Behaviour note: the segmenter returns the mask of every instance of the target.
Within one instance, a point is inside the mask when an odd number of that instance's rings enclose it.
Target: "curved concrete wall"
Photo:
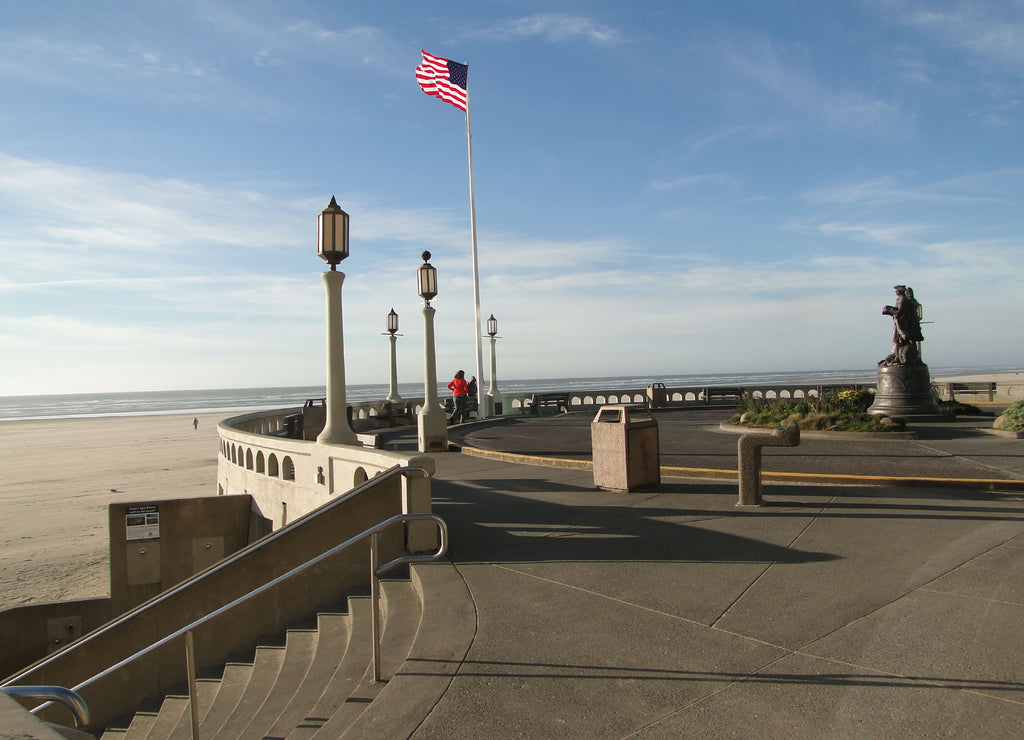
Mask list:
[[[284,431],[287,418],[301,412],[301,408],[256,412],[227,419],[218,425],[220,444],[218,463],[218,495],[249,493],[262,515],[271,520],[275,529],[322,505],[338,494],[346,492],[392,467],[409,465],[425,468],[431,476],[435,471],[434,461],[430,456],[385,451],[361,446],[325,444],[276,436]],[[409,513],[429,513],[429,479],[408,480]]]

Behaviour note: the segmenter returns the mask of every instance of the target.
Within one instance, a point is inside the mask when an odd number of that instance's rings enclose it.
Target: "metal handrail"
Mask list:
[[[135,660],[154,651],[228,611],[239,604],[265,592],[296,574],[369,537],[372,541],[371,560],[376,561],[376,535],[391,525],[400,521],[434,521],[439,527],[440,543],[437,551],[429,555],[418,555],[402,556],[371,572],[371,588],[377,590],[375,584],[380,575],[403,563],[428,562],[440,559],[447,552],[448,536],[446,523],[439,516],[432,514],[398,514],[339,544],[227,604],[190,623],[73,687],[73,691],[78,691],[119,670]],[[374,643],[375,665],[379,663],[379,634],[374,634]],[[35,713],[45,708],[45,704],[29,711]],[[375,680],[379,680],[379,675],[375,675]]]
[[[86,726],[90,721],[90,711],[84,699],[74,691],[59,686],[6,686],[0,690],[9,695],[30,698],[45,699],[49,702],[57,701],[67,706],[73,714],[77,726]]]
[[[413,473],[429,478],[432,474],[424,468],[417,466],[400,467],[396,465],[332,501],[255,542],[221,561],[216,565],[191,578],[180,583],[96,630],[72,643],[62,650],[39,662],[20,671],[0,685],[0,689],[13,685],[20,676],[32,670],[40,669],[106,634],[106,633],[152,609],[196,583],[213,576],[254,551],[267,546],[299,524],[322,515],[374,485],[396,475]]]

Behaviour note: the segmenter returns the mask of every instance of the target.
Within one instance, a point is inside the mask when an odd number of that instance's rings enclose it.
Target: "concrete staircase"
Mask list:
[[[464,584],[452,565],[444,562],[411,566],[410,579],[381,581],[382,641],[382,683],[372,683],[371,599],[364,596],[350,597],[342,610],[320,612],[308,626],[288,629],[279,641],[258,645],[249,657],[228,662],[214,675],[203,674],[197,677],[200,738],[257,738],[298,740],[349,737],[408,737],[437,703],[469,648],[475,631],[475,613]],[[187,690],[170,692],[162,701],[140,707],[136,714],[107,728],[102,739],[191,738],[191,715]]]

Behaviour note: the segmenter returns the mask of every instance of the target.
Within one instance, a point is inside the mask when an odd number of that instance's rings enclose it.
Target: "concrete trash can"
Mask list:
[[[664,383],[654,382],[647,386],[647,396],[649,408],[655,409],[665,407],[667,403],[667,393]]]
[[[629,491],[660,485],[660,457],[658,423],[643,405],[602,405],[592,423],[592,447],[594,482],[596,487],[610,490]]]

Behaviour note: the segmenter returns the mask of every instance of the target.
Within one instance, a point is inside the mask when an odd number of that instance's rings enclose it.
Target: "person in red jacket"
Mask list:
[[[453,392],[454,409],[448,420],[449,425],[460,423],[466,421],[466,406],[468,394],[468,385],[465,379],[463,370],[459,370],[447,387]]]

